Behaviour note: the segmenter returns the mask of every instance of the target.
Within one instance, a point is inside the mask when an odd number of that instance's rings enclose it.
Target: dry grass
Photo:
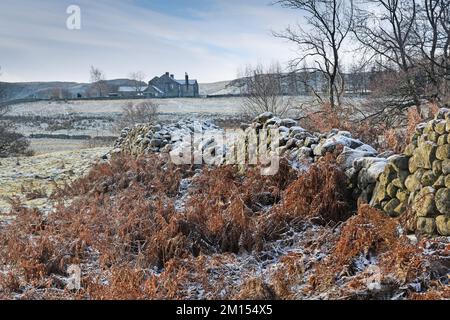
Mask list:
[[[344,296],[355,299],[386,299],[400,293],[403,298],[410,297],[415,298],[419,296],[409,285],[413,283],[421,284],[421,290],[435,292],[445,295],[446,287],[443,283],[436,282],[436,280],[446,276],[446,271],[442,264],[446,263],[445,256],[440,260],[439,256],[430,257],[425,254],[423,246],[414,245],[404,236],[399,235],[398,231],[400,226],[397,221],[388,217],[381,212],[366,205],[362,205],[359,209],[358,214],[347,221],[343,226],[338,240],[333,251],[317,268],[318,272],[309,279],[311,285],[310,289],[319,292],[328,292],[332,291],[331,296],[336,298]],[[378,274],[378,280],[380,287],[376,290],[367,292],[367,282],[371,275],[369,266],[375,267]],[[335,290],[338,283],[345,283],[339,290]],[[361,263],[365,261],[373,261],[368,266]],[[437,268],[438,264],[442,269]]]
[[[344,221],[351,215],[351,195],[348,189],[348,182],[346,177],[342,171],[338,170],[336,166],[328,161],[324,161],[314,165],[309,169],[308,173],[300,177],[293,183],[289,187],[286,192],[281,210],[283,213],[291,215],[296,218],[316,218],[326,224],[330,223],[335,224],[339,222]]]
[[[205,168],[199,175],[190,166],[176,167],[157,154],[142,158],[117,157],[109,163],[97,164],[87,176],[57,190],[52,197],[59,203],[54,212],[45,216],[36,210],[24,208],[16,200],[11,214],[18,216],[12,223],[0,227],[1,262],[0,289],[3,298],[46,299],[188,299],[194,297],[206,297],[210,299],[286,299],[314,297],[318,293],[339,287],[336,275],[347,271],[363,277],[349,267],[358,256],[375,254],[383,271],[401,283],[407,283],[419,277],[427,284],[428,266],[420,248],[409,244],[397,234],[397,222],[368,207],[361,207],[357,215],[344,222],[351,214],[352,202],[346,191],[346,180],[330,159],[315,165],[304,175],[299,176],[283,161],[276,176],[261,176],[258,168],[250,167],[244,172],[236,167]],[[68,266],[80,265],[82,270],[81,289],[76,291],[66,290]],[[245,265],[250,257],[262,265],[265,260],[276,261],[277,271],[264,278],[257,275],[254,267]],[[179,193],[182,179],[191,179],[184,210],[177,209],[176,204],[184,195]],[[302,234],[300,243],[288,236],[293,232]],[[285,250],[291,246],[302,248],[302,252]],[[341,290],[337,297],[345,297],[348,293]],[[438,292],[440,288],[427,286]]]
[[[359,214],[351,218],[344,226],[342,230],[340,239],[337,243],[335,251],[338,265],[351,263],[352,259],[361,254],[368,255],[371,251],[380,252],[384,252],[390,250],[394,244],[398,239],[396,232],[397,223],[393,219],[389,219],[385,214],[380,211],[373,209],[366,205],[360,207]]]
[[[393,151],[398,154],[403,153],[408,142],[410,142],[409,137],[413,137],[413,135],[416,129],[416,126],[424,120],[419,113],[416,108],[411,108],[407,110],[406,123],[406,128],[394,129],[392,128],[385,130],[382,141],[384,142],[382,146],[384,150],[385,149]]]
[[[419,113],[416,108],[411,108],[408,110],[407,119],[407,128],[406,133],[407,137],[412,137],[416,129],[416,126],[424,120]]]
[[[3,249],[0,256],[3,264],[12,267],[14,274],[25,282],[44,288],[64,289],[53,282],[51,275],[65,276],[67,267],[72,264],[96,264],[100,270],[110,270],[112,279],[104,295],[110,296],[109,290],[117,292],[114,288],[123,284],[113,279],[121,279],[126,276],[120,273],[126,272],[131,282],[140,280],[134,271],[154,268],[167,270],[167,264],[174,258],[183,258],[218,252],[238,252],[242,249],[251,251],[255,244],[251,234],[255,231],[257,214],[250,209],[245,209],[246,204],[252,206],[252,195],[262,190],[274,195],[267,198],[276,199],[289,182],[284,180],[292,174],[281,171],[279,175],[268,178],[259,176],[257,168],[250,169],[248,176],[239,175],[237,168],[222,168],[212,169],[194,180],[193,184],[198,186],[187,206],[188,210],[184,213],[175,213],[174,202],[177,197],[181,179],[193,176],[194,172],[188,167],[175,167],[157,156],[139,159],[121,158],[113,159],[110,164],[99,164],[85,177],[59,190],[53,195],[53,199],[60,202],[54,213],[45,218],[36,210],[25,209],[16,204],[14,211],[17,219],[1,231],[0,238]],[[98,298],[103,297],[93,280],[88,284]],[[64,200],[75,198],[70,205],[63,205]],[[6,286],[13,290],[17,290],[16,286],[9,285],[7,280]]]

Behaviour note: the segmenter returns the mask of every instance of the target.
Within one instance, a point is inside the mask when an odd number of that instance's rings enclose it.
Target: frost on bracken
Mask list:
[[[288,129],[284,153],[276,175],[262,175],[258,165],[226,165],[214,166],[191,164],[175,165],[166,152],[116,152],[109,160],[96,164],[87,175],[57,188],[51,197],[55,204],[53,210],[45,214],[13,200],[9,219],[0,226],[0,297],[10,299],[36,299],[45,298],[68,299],[449,299],[449,242],[445,237],[424,238],[408,236],[405,219],[389,217],[386,213],[365,204],[361,195],[367,200],[377,180],[372,176],[383,171],[378,169],[379,163],[386,164],[361,142],[346,132],[331,132],[327,134],[309,134],[295,126]],[[70,287],[72,265],[81,268],[80,288]],[[346,161],[355,154],[364,155],[362,160]],[[331,144],[337,140],[346,145]],[[296,163],[306,164],[299,169]]]

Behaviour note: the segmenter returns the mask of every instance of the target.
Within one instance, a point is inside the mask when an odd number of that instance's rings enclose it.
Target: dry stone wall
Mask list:
[[[127,153],[135,156],[147,153],[162,152],[169,152],[178,147],[182,144],[185,137],[193,135],[195,131],[206,132],[218,132],[219,128],[209,121],[189,119],[184,119],[175,123],[167,124],[139,124],[131,128],[124,128],[121,133],[120,137],[116,141],[112,153]]]
[[[414,216],[412,229],[422,234],[450,236],[450,111],[446,109],[441,109],[434,119],[426,123],[418,125],[412,138],[403,155],[394,155],[378,178],[372,199],[370,204],[382,209],[391,216],[398,216],[402,214],[409,208]]]
[[[374,148],[357,139],[353,138],[350,132],[334,129],[327,133],[309,132],[302,128],[292,119],[282,119],[275,117],[270,113],[264,113],[255,118],[251,124],[244,126],[247,130],[264,128],[269,129],[278,128],[282,137],[280,141],[279,154],[286,157],[294,168],[301,170],[305,170],[313,163],[317,161],[330,152],[339,152],[337,159],[337,164],[346,174],[349,179],[349,188],[354,192],[354,198],[367,203],[370,201],[378,177],[388,160],[377,152]],[[285,125],[289,123],[289,128]]]
[[[262,129],[277,129],[280,135],[279,146],[276,151],[279,155],[287,158],[292,166],[299,170],[307,170],[309,166],[330,152],[340,152],[336,162],[349,178],[349,186],[353,191],[355,200],[358,198],[365,203],[370,201],[378,177],[384,169],[389,159],[380,154],[372,147],[353,137],[349,132],[334,129],[326,133],[310,132],[299,126],[294,119],[276,117],[270,111],[257,116],[250,124],[242,124],[241,128],[245,134],[249,135],[251,131],[258,131]],[[144,153],[159,152],[163,153],[168,152],[175,153],[185,147],[186,136],[191,136],[200,129],[206,134],[213,132],[221,132],[220,128],[208,121],[197,121],[193,119],[185,119],[172,124],[144,124],[123,130],[120,137],[116,142],[113,154],[123,152],[137,156]],[[215,141],[213,137],[207,136],[201,141],[194,141],[193,146],[194,152],[206,152],[210,153],[212,149],[219,150],[228,150],[229,146],[225,145],[220,146],[221,141]]]
[[[442,109],[431,122],[418,125],[410,143],[402,155],[393,155],[389,153],[380,154],[372,147],[355,138],[348,132],[334,129],[326,133],[310,132],[299,126],[295,120],[278,118],[268,111],[255,118],[250,124],[242,124],[241,129],[246,133],[252,130],[269,129],[278,129],[281,138],[276,153],[288,159],[291,165],[298,170],[307,170],[309,166],[330,152],[338,151],[337,164],[347,175],[349,183],[348,187],[353,191],[355,200],[377,207],[393,217],[397,217],[409,211],[414,215],[412,231],[430,235],[450,236],[450,110]],[[208,121],[183,120],[173,124],[138,125],[133,128],[124,130],[118,140],[112,153],[126,152],[135,155],[152,152],[176,152],[185,143],[185,137],[193,135],[199,128],[204,132],[221,132],[220,128]],[[194,150],[199,149],[198,152],[225,151],[228,147],[210,137],[194,142]]]

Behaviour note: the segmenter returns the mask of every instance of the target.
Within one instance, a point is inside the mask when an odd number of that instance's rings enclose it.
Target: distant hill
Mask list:
[[[21,99],[35,99],[64,98],[89,97],[92,92],[92,84],[87,83],[65,82],[32,82],[12,83],[0,82],[1,101],[7,101]],[[326,80],[320,73],[304,73],[287,74],[283,74],[281,81],[281,85],[283,94],[292,95],[303,95],[310,94],[312,88],[317,91],[323,91],[326,86]],[[239,96],[246,83],[246,78],[239,78],[232,80],[199,84],[199,92],[201,96],[217,97],[224,96]],[[361,73],[357,74],[343,74],[346,86],[345,90],[349,93],[364,94],[369,92],[370,83],[373,75],[369,73]],[[135,81],[128,79],[115,79],[105,81],[108,87],[109,92],[117,92],[118,87],[123,86],[133,86]]]
[[[20,99],[30,99],[34,98],[39,99],[47,99],[58,95],[63,98],[74,98],[78,96],[87,97],[92,84],[87,83],[65,82],[18,82],[16,83],[0,82],[0,87],[6,101]],[[112,91],[120,86],[132,86],[134,81],[127,79],[115,79],[105,81],[108,86]]]
[[[199,86],[199,92],[201,96],[213,95],[225,89],[232,81],[219,81],[221,82],[207,83],[200,83]]]
[[[64,82],[18,82],[16,83],[0,82],[0,87],[4,95],[3,100],[7,101],[21,99],[48,99],[57,96],[64,98],[76,98],[79,94],[83,97],[89,96],[89,91],[92,85],[88,83]],[[238,89],[228,85],[234,81],[222,81],[220,82],[199,84],[200,95],[204,96],[211,95],[230,95],[239,94]],[[113,80],[107,80],[106,83],[110,89],[110,92],[114,92],[119,86],[133,86],[134,84],[133,80],[127,79],[115,79]]]
[[[56,89],[64,89],[77,91],[78,90],[84,90],[84,85],[73,82],[34,82],[12,83],[1,82],[0,85],[2,87],[2,91],[4,95],[4,99],[7,100],[24,99],[36,97],[37,98],[43,98],[48,96]]]

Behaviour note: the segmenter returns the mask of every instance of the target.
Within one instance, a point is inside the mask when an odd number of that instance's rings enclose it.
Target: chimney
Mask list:
[[[187,88],[189,85],[189,77],[187,71],[185,74],[185,81]]]
[[[173,80],[174,78],[174,74],[171,74],[170,76]]]
[[[166,72],[165,75],[168,76],[169,76],[169,72]]]

